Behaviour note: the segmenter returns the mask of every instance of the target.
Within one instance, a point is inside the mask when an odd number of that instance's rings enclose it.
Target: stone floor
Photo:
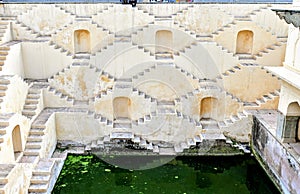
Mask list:
[[[272,135],[276,137],[277,121],[278,114],[281,114],[276,110],[248,110],[247,112],[251,114],[256,116],[256,118],[260,120],[260,121],[272,134]]]

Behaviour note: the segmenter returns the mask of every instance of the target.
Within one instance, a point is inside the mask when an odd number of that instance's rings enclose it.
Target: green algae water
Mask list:
[[[119,194],[180,194],[196,194],[201,193],[214,194],[241,194],[245,193],[262,194],[275,194],[279,192],[254,158],[249,156],[212,157],[202,156],[185,156],[177,157],[165,165],[151,169],[139,171],[126,170],[106,163],[93,155],[68,155],[67,159],[52,193],[55,194]]]

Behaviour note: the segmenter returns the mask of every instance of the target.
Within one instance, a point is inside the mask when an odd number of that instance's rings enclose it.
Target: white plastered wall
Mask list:
[[[9,83],[8,88],[5,92],[5,95],[1,104],[1,108],[0,112],[3,113],[21,113],[22,110],[25,103],[26,95],[27,97],[28,88],[29,88],[28,84],[23,81],[19,76],[15,75],[14,77],[10,78],[10,85]]]
[[[54,79],[50,80],[50,85],[57,89],[58,90],[73,97],[74,99],[79,100],[87,100],[92,97],[94,96],[95,91],[97,88],[96,86],[97,80],[99,76],[99,72],[96,72],[95,69],[92,69],[87,66],[71,66],[71,68],[62,73],[59,74],[54,76]]]
[[[62,53],[60,50],[50,46],[48,42],[37,42],[39,43],[31,42],[23,42],[22,45],[23,60],[24,70],[24,77],[34,79],[46,79],[60,71],[64,68],[71,64],[72,58],[71,56],[67,56],[66,53]]]
[[[100,123],[92,117],[92,116],[85,113],[73,113],[69,112],[71,113],[56,113],[56,130],[57,140],[66,140],[73,141],[79,143],[86,144],[91,142],[92,141],[109,134],[109,133],[110,132],[105,129],[105,125],[100,125]]]
[[[10,45],[9,46],[10,50],[8,52],[8,56],[7,54],[6,59],[2,68],[2,72],[1,70],[0,73],[2,75],[14,75],[14,74],[18,75],[22,77],[24,76],[23,55],[22,50],[22,43],[18,43]]]
[[[264,95],[279,89],[280,88],[280,84],[277,78],[272,76],[271,74],[267,74],[265,70],[262,69],[258,66],[240,66],[241,70],[237,70],[235,73],[228,76],[223,77],[222,81],[224,85],[225,90],[231,93],[242,100],[242,101],[253,102],[258,98],[260,98]]]
[[[50,35],[57,31],[59,29],[63,28],[63,26],[69,24],[74,18],[75,17],[71,15],[60,9],[54,4],[38,4],[30,10],[25,13],[21,15],[19,15],[18,20],[28,26],[35,31],[40,33],[42,35]]]

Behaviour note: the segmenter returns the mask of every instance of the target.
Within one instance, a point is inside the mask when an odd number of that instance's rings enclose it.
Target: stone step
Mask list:
[[[136,143],[140,143],[141,140],[139,136],[135,136],[133,139],[133,142]]]
[[[77,59],[90,59],[90,54],[86,53],[78,54],[79,53],[75,54],[76,55],[72,58]]]
[[[0,184],[0,194],[5,194],[5,190],[7,185],[5,184]]]
[[[107,120],[106,125],[112,126],[113,124],[114,123],[110,120]]]
[[[5,128],[5,127],[9,126],[9,120],[0,120],[0,128]]]
[[[232,146],[233,143],[231,139],[226,139],[226,144],[231,144]]]
[[[7,25],[0,25],[0,29],[4,30],[8,28]]]
[[[225,140],[226,142],[226,138],[223,134],[219,133],[221,134],[215,133],[205,133],[203,134],[202,135],[202,136],[204,140]]]
[[[182,149],[188,149],[189,147],[189,145],[185,142],[181,142],[180,145]]]
[[[3,143],[4,141],[5,135],[1,135],[0,133],[0,143]]]
[[[133,139],[134,137],[133,133],[129,132],[112,132],[110,135],[110,139]]]
[[[45,87],[46,87],[46,86],[34,84],[34,85],[31,86],[28,91],[28,94],[40,94],[41,93],[41,89]]]
[[[218,125],[217,121],[209,119],[207,120],[202,119],[200,122],[203,128],[204,129],[209,129],[207,130],[216,129],[220,128],[218,126]]]
[[[176,112],[174,108],[158,108],[157,112],[160,114],[176,114]]]
[[[0,164],[0,178],[6,178],[9,174],[11,171],[15,166],[14,164]]]
[[[113,128],[126,129],[131,129],[132,128],[132,124],[130,123],[113,123]]]
[[[23,111],[24,110],[32,110],[30,111],[35,110],[37,109],[37,105],[35,104],[25,104],[24,107]]]
[[[4,56],[8,55],[8,52],[7,51],[0,50],[0,55],[6,55]],[[1,28],[0,27],[0,29],[1,29]]]
[[[153,148],[153,152],[155,153],[159,153],[159,147],[156,145],[154,145]]]
[[[132,87],[130,83],[130,85],[126,84],[118,83],[118,82],[115,84],[115,88],[121,89],[130,88]]]
[[[0,185],[3,184],[9,183],[8,182],[8,178],[5,178],[1,177],[0,180]]]
[[[125,37],[115,37],[114,42],[131,42],[131,37],[123,36]]]
[[[0,50],[5,51],[11,50],[10,49],[10,47],[8,46],[0,46]]]
[[[51,176],[49,175],[33,175],[31,178],[30,183],[33,184],[47,184],[49,181]]]
[[[8,86],[8,84],[0,84],[0,90],[7,90]]]
[[[29,132],[29,134],[34,135],[44,135],[45,133],[44,129],[42,128],[31,128]]]
[[[280,92],[276,91],[274,92],[270,92],[269,94],[273,96],[279,96],[280,94]]]
[[[148,149],[146,150],[153,150],[153,144],[151,143],[149,143],[146,148]]]
[[[162,66],[175,67],[175,64],[172,62],[159,62],[158,61],[157,66]]]
[[[35,168],[33,172],[33,175],[50,175],[55,165],[55,160],[45,159],[40,159],[40,160]]]
[[[8,86],[6,85],[10,84],[10,80],[6,79],[0,78],[0,85],[3,85]],[[6,87],[6,88],[7,88],[8,87]]]
[[[97,141],[92,141],[91,144],[91,148],[96,148],[97,146]]]
[[[49,117],[45,118],[41,121],[40,119],[42,118],[38,117],[36,121],[32,124],[31,128],[35,128],[44,129],[47,127],[44,125],[46,123]],[[41,123],[42,121],[42,125]]]
[[[243,118],[247,116],[244,112],[238,112],[238,114],[237,115],[241,118]]]
[[[106,117],[102,117],[102,115],[99,119],[98,118],[99,122],[103,123],[107,123],[107,118]]]
[[[232,118],[226,118],[224,121],[226,124],[227,125],[233,124],[234,122],[230,119]]]
[[[171,148],[164,148],[160,147],[159,150],[159,154],[162,155],[176,155],[176,153],[173,147]]]
[[[155,59],[158,60],[169,60],[173,59],[173,54],[155,54]]]
[[[1,20],[0,23],[0,25],[8,25],[9,23],[9,22]]]
[[[72,66],[89,66],[89,62],[74,62],[73,61]]]
[[[34,116],[36,114],[35,111],[31,110],[24,109],[23,108],[22,115],[29,116]]]
[[[187,144],[188,146],[192,146],[196,145],[196,143],[193,138],[188,138],[187,140]]]
[[[25,144],[25,148],[27,148],[40,149],[41,147],[41,142],[28,142]]]
[[[173,101],[157,101],[157,105],[160,106],[164,106],[165,105],[170,106],[174,106],[175,104],[175,102]]]
[[[48,183],[44,183],[42,184],[31,184],[29,187],[28,192],[31,193],[43,193],[47,192],[48,188]]]
[[[141,138],[139,145],[141,147],[147,147],[147,143],[146,140],[142,139]]]
[[[4,129],[0,129],[0,135],[5,135],[6,134],[6,130]]]
[[[39,102],[39,100],[35,99],[26,99],[25,102],[25,104],[29,105],[30,104],[38,104]]]
[[[29,91],[32,92],[32,91],[41,92],[41,89],[49,87],[49,83],[47,82],[36,82],[30,87]]]
[[[132,82],[132,78],[119,78],[114,81],[116,82]]]
[[[23,155],[19,161],[18,163],[25,163],[36,164],[38,162],[39,156],[25,156]]]
[[[29,135],[27,138],[27,142],[41,142],[43,137],[43,135]]]
[[[39,154],[40,148],[26,148],[23,153],[24,156],[38,156]]]
[[[151,115],[145,115],[144,118],[145,121],[150,121],[151,119]]]
[[[105,143],[111,142],[110,141],[110,136],[104,136],[103,141]]]
[[[6,95],[5,91],[7,90],[0,90],[0,97],[2,97]]]
[[[39,94],[33,93],[35,94],[29,94],[27,95],[27,99],[39,99],[40,98],[40,94]]]
[[[180,153],[184,151],[185,150],[181,147],[180,143],[179,145],[175,145],[174,148],[174,149],[176,153]]]
[[[236,115],[232,115],[231,118],[232,121],[235,122],[240,120],[240,118]]]

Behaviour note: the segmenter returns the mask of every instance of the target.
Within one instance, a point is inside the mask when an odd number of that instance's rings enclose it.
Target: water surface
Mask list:
[[[119,168],[106,163],[93,155],[81,156],[83,155],[69,155],[67,159],[53,191],[53,194],[93,194],[97,193],[114,194],[143,194],[158,194],[162,193],[169,194],[196,194],[201,193],[214,194],[236,194],[250,193],[257,194],[275,194],[279,192],[253,157],[249,156],[212,157],[200,156],[181,156],[160,167],[141,171],[135,170],[128,170]]]

